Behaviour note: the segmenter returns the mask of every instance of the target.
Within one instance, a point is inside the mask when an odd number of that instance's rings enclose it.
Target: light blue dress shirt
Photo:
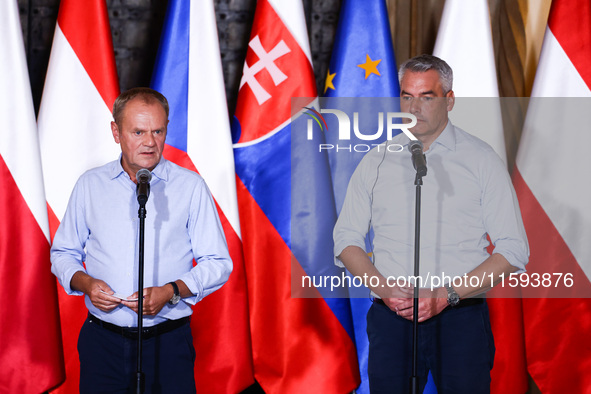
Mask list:
[[[489,255],[486,250],[488,244],[487,233],[494,245],[494,252],[503,255],[510,264],[523,271],[529,257],[529,250],[516,195],[504,163],[488,144],[454,126],[448,121],[447,126],[426,152],[428,172],[423,179],[422,196],[420,254],[420,276],[426,282],[435,275],[439,278],[463,276],[481,264]],[[415,174],[408,148],[409,138],[400,133],[389,142],[389,151],[382,145],[373,149],[364,157],[351,178],[343,207],[334,230],[335,256],[339,256],[347,246],[357,246],[365,250],[365,237],[371,225],[374,231],[373,258],[375,266],[383,276],[408,277],[414,273]],[[336,257],[335,264],[342,266],[342,262]]]
[[[213,199],[202,177],[162,158],[152,172],[150,197],[146,205],[144,263],[145,267],[144,287],[160,286],[180,278],[195,296],[183,299],[175,306],[166,304],[157,316],[145,316],[143,326],[151,326],[169,319],[178,319],[192,314],[191,306],[221,287],[227,280],[232,270],[232,265],[223,231]],[[52,271],[68,294],[83,295],[70,287],[72,276],[78,271],[83,271],[95,278],[103,280],[117,293],[128,297],[138,289],[138,248],[139,232],[138,205],[136,195],[136,185],[122,167],[119,159],[99,167],[88,171],[81,176],[74,188],[64,217],[55,235],[51,250]],[[87,295],[84,302],[91,313],[102,320],[124,327],[137,326],[137,314],[122,304],[107,314],[94,307]],[[193,258],[197,264],[193,268]]]

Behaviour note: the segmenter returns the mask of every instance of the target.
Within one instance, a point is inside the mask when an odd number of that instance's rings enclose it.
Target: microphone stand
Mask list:
[[[419,394],[418,365],[418,313],[419,289],[416,282],[413,291],[413,344],[412,367],[411,385],[411,394]],[[420,225],[421,203],[421,196],[422,176],[417,172],[415,180],[416,189],[415,210],[415,237],[414,260],[414,277],[419,278],[419,266],[420,244]]]
[[[146,209],[145,207],[146,201],[140,201],[139,204],[138,216],[139,220],[139,242],[138,283],[138,317],[137,358],[136,387],[136,393],[140,394],[144,392],[145,380],[144,374],[142,371],[142,342],[143,320],[143,298],[144,276],[144,241],[145,227]]]

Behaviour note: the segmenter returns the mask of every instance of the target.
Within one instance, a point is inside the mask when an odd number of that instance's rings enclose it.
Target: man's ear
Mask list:
[[[446,93],[447,103],[447,110],[448,112],[452,110],[455,104],[455,94],[452,89],[450,91]]]
[[[117,125],[113,120],[111,123],[111,128],[113,137],[116,143],[119,144],[120,142],[119,134],[119,130]]]

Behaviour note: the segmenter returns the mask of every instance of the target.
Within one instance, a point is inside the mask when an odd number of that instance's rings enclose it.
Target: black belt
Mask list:
[[[151,327],[142,327],[142,338],[147,339],[169,332],[182,326],[190,322],[190,316],[189,316],[175,320],[169,320]],[[110,331],[130,339],[136,339],[138,335],[138,327],[122,327],[101,320],[89,313],[88,316],[88,320],[90,323],[98,325]]]
[[[461,299],[457,306],[447,306],[444,310],[444,311],[450,309],[456,309],[468,306],[478,305],[484,303],[484,298],[470,298],[466,299]],[[387,307],[383,300],[379,298],[374,298],[374,302],[378,304],[383,305]]]

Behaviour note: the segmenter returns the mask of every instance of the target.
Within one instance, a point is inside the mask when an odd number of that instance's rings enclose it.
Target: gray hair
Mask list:
[[[400,67],[398,75],[400,83],[406,71],[417,72],[425,72],[431,70],[435,70],[439,75],[443,90],[445,94],[452,90],[453,80],[453,72],[450,66],[443,60],[433,55],[424,54],[412,58],[404,62]]]
[[[117,125],[121,125],[120,121],[122,120],[123,112],[128,102],[136,98],[141,99],[145,104],[159,103],[165,111],[167,119],[169,115],[169,105],[167,99],[160,93],[150,88],[144,87],[135,87],[137,88],[132,88],[120,94],[115,101],[113,105],[113,110],[112,112],[114,120]]]

